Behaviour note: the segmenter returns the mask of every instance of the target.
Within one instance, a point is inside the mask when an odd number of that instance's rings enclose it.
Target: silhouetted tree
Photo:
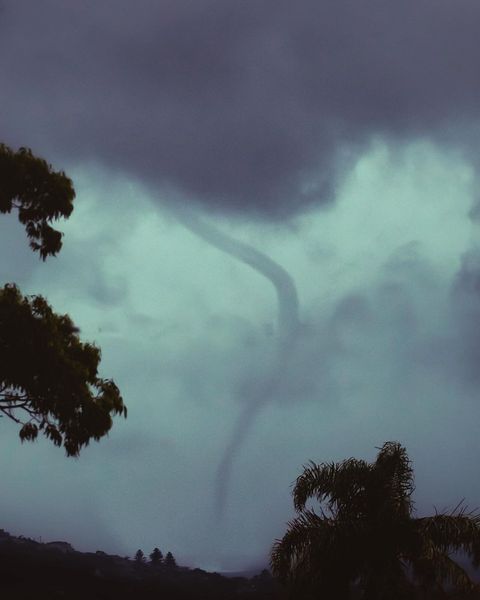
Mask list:
[[[34,440],[40,431],[58,446],[63,444],[68,455],[78,455],[81,448],[89,443],[90,439],[98,440],[109,431],[112,425],[112,414],[127,414],[119,391],[114,381],[98,378],[98,367],[100,360],[100,350],[93,345],[80,342],[78,331],[68,316],[55,314],[44,298],[39,296],[23,297],[15,285],[6,285],[0,292],[0,408],[0,412],[22,425],[19,436],[23,440]]]
[[[167,552],[166,557],[165,555],[164,563],[165,567],[172,569],[176,568],[177,566],[176,560],[171,552]]]
[[[140,549],[138,549],[134,557],[135,562],[138,564],[145,564],[146,560],[145,556],[142,550]]]
[[[113,381],[97,377],[101,351],[92,344],[81,343],[78,330],[67,315],[56,315],[42,296],[24,297],[13,283],[0,289],[0,413],[21,425],[19,434],[22,441],[36,439],[40,431],[58,446],[63,444],[68,456],[75,456],[92,439],[98,440],[110,430],[113,416],[119,414],[127,415],[119,390]],[[18,210],[19,221],[24,225],[32,249],[38,252],[43,260],[59,252],[62,245],[62,234],[51,226],[52,221],[71,215],[75,194],[71,180],[62,172],[56,172],[43,159],[35,157],[30,150],[23,148],[16,152],[0,143],[0,213],[9,213],[14,209]]]
[[[321,592],[327,598],[350,598],[353,583],[363,600],[391,600],[412,598],[415,584],[424,590],[441,591],[446,585],[462,592],[469,592],[476,588],[466,573],[451,556],[452,552],[462,552],[478,563],[480,542],[480,519],[478,515],[458,508],[449,514],[436,514],[432,517],[414,518],[412,495],[414,488],[412,466],[405,449],[397,442],[388,442],[383,445],[374,464],[351,458],[340,463],[311,463],[297,480],[293,491],[294,505],[298,515],[289,525],[287,533],[274,544],[271,558],[272,572],[293,590],[296,598],[305,597],[309,598]],[[306,507],[308,499],[316,499],[320,504],[319,512]]]
[[[150,555],[149,554],[150,560],[150,564],[155,567],[156,567],[160,566],[163,562],[163,555],[161,551],[160,551],[156,546]]]
[[[30,246],[34,251],[38,251],[44,261],[47,256],[57,254],[62,246],[62,234],[51,226],[51,222],[60,218],[68,218],[72,212],[75,193],[71,180],[62,172],[55,172],[46,161],[33,155],[30,149],[21,148],[16,152],[4,144],[0,144],[0,213],[9,213],[14,209],[18,209],[18,219],[25,227],[27,235],[30,241]]]

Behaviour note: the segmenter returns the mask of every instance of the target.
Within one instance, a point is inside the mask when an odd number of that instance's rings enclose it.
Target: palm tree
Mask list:
[[[309,464],[298,478],[293,491],[294,504],[298,516],[288,524],[288,530],[282,539],[275,542],[271,556],[272,572],[293,591],[295,598],[310,598],[347,599],[354,596],[366,600],[397,600],[440,592],[446,588],[470,592],[477,588],[464,570],[452,557],[452,553],[465,553],[477,566],[480,555],[480,516],[475,512],[468,512],[461,504],[448,514],[437,513],[432,517],[415,518],[412,497],[414,489],[413,469],[405,448],[396,442],[386,442],[379,450],[376,460],[372,463],[352,458],[336,463]],[[317,511],[307,507],[308,500],[316,500],[319,504]]]

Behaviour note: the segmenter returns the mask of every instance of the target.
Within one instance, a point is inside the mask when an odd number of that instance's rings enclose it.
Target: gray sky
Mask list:
[[[64,248],[59,256],[42,264],[28,249],[24,234],[12,217],[0,221],[1,282],[16,281],[24,292],[44,294],[59,312],[68,312],[81,328],[82,337],[102,347],[102,374],[117,380],[129,409],[129,419],[116,421],[109,437],[72,460],[44,441],[20,446],[14,424],[1,421],[2,526],[18,534],[70,540],[76,548],[132,554],[138,548],[172,550],[180,562],[218,569],[237,569],[265,559],[274,537],[280,537],[291,514],[290,485],[307,460],[340,460],[351,455],[373,459],[376,446],[393,439],[404,443],[414,460],[417,478],[416,502],[419,512],[455,505],[464,496],[472,507],[480,505],[480,487],[476,478],[480,341],[478,337],[480,270],[477,185],[480,5],[475,1],[407,0],[403,2],[287,1],[62,1],[4,0],[0,5],[1,139],[15,147],[26,145],[72,176],[77,190],[76,210],[64,225]],[[191,232],[177,219],[180,209],[264,254],[284,269],[299,295],[299,324],[289,346],[288,363],[279,368],[277,297],[269,279]],[[268,379],[281,370],[281,383],[264,399],[234,454],[223,517],[216,512],[217,470],[241,415],[257,404]]]

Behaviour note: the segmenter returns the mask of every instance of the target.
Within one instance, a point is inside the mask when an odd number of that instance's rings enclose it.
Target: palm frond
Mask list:
[[[303,473],[297,478],[293,492],[294,506],[297,511],[303,511],[309,498],[315,498],[320,502],[326,500],[329,507],[333,514],[343,505],[350,505],[353,498],[357,497],[359,491],[365,489],[371,469],[370,465],[362,460],[350,458],[339,463],[326,463],[318,464],[311,462],[304,469]]]
[[[300,573],[309,570],[311,562],[311,555],[314,549],[319,553],[322,545],[328,542],[331,527],[330,521],[322,518],[311,511],[307,511],[288,523],[288,530],[282,539],[275,542],[271,554],[271,564],[272,572],[282,581],[287,582],[296,578]]]
[[[453,559],[449,555],[432,545],[429,550],[428,554],[411,563],[414,579],[427,589],[444,589],[445,584],[450,584],[457,592],[467,593],[479,588],[470,578],[466,571]]]
[[[387,442],[381,447],[374,465],[375,481],[375,486],[380,494],[386,499],[396,512],[401,511],[406,515],[410,515],[413,509],[413,503],[411,497],[415,488],[414,483],[414,476],[412,464],[404,447],[397,442]]]
[[[352,579],[351,570],[354,564],[358,564],[358,556],[361,551],[361,540],[365,538],[361,523],[345,523],[338,520],[321,517],[312,511],[305,511],[289,523],[287,532],[282,539],[275,542],[271,555],[271,564],[272,572],[284,583],[294,584],[304,578],[325,580],[331,577],[332,571],[349,572],[350,576],[345,579]]]
[[[431,540],[435,547],[444,552],[449,551],[457,551],[461,550],[473,555],[476,548],[480,546],[480,516],[475,513],[464,514],[437,514],[433,516],[420,518],[415,520],[415,526],[421,538]]]

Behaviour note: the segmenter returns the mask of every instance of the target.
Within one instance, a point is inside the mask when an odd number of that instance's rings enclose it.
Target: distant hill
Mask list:
[[[157,566],[102,552],[84,553],[76,551],[68,542],[62,541],[43,543],[21,536],[14,536],[0,529],[0,599],[10,600],[39,598],[80,600],[117,600],[128,599],[209,600],[274,600],[284,598],[281,590],[266,570],[251,577],[224,575],[179,566],[175,567]]]

